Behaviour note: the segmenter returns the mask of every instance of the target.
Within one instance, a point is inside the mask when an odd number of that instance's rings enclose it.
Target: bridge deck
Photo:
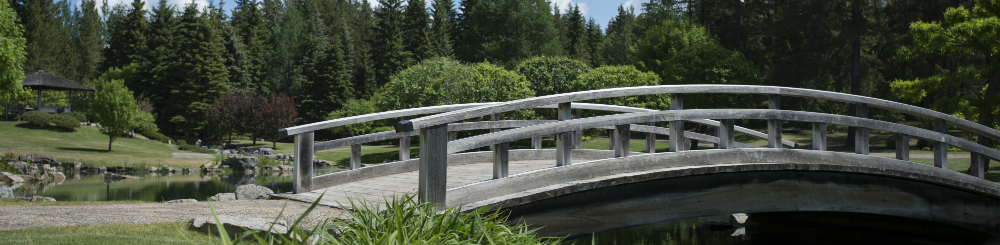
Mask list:
[[[383,197],[399,196],[408,193],[415,195],[417,191],[418,181],[418,171],[384,176],[316,190],[307,193],[293,194],[278,194],[274,196],[310,203],[315,201],[321,194],[326,193],[318,204],[331,207],[346,208],[350,206],[349,197],[355,200],[364,199],[373,203],[383,203]],[[475,163],[448,167],[447,189],[485,180],[492,179],[492,162],[488,163]],[[555,160],[532,160],[528,161],[509,161],[509,175],[536,170],[555,166]],[[590,160],[574,160],[574,162],[582,162]]]

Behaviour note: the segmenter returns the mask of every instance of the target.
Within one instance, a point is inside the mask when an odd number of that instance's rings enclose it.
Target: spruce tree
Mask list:
[[[82,0],[80,3],[80,14],[77,19],[78,33],[75,41],[77,53],[80,58],[79,65],[77,71],[81,80],[88,80],[93,79],[100,75],[98,68],[102,60],[101,51],[105,45],[101,37],[104,35],[104,29],[100,14],[98,12],[95,0]]]
[[[453,8],[453,4],[451,0],[434,0],[432,7],[433,9],[432,15],[433,17],[430,34],[432,46],[436,56],[454,58],[454,52],[453,48],[455,41],[454,37],[455,29],[455,24],[454,22],[456,17]]]
[[[473,9],[466,14],[467,29],[463,31],[462,43],[456,57],[463,61],[470,62],[488,61],[507,67],[513,67],[518,61],[535,56],[545,55],[549,56],[561,54],[561,47],[558,41],[558,31],[553,27],[555,22],[548,3],[543,0],[490,0],[490,2],[482,2],[474,5]]]
[[[104,60],[101,67],[101,71],[116,67],[120,68],[132,64],[145,46],[145,39],[144,32],[147,24],[146,19],[146,11],[142,8],[146,3],[142,0],[133,0],[125,15],[118,18],[114,19],[114,24],[110,32],[110,39],[103,53]]]
[[[561,9],[556,5],[553,12],[553,25],[557,33],[557,40],[561,48],[560,51],[560,55],[565,53],[569,53],[570,46],[569,41],[569,35],[566,20],[568,14],[566,15],[561,14]]]
[[[72,13],[68,10],[69,4],[64,0],[57,2],[50,0],[33,0],[35,1],[14,2],[14,9],[18,11],[24,30],[24,38],[28,41],[25,50],[27,54],[23,69],[27,72],[41,70],[70,79],[77,79],[76,75],[75,58],[76,53],[71,40],[71,23]]]
[[[140,75],[132,81],[125,81],[126,86],[132,89],[136,97],[143,97],[148,98],[159,106],[169,102],[164,100],[168,95],[168,90],[164,89],[167,84],[183,78],[171,70],[173,65],[171,61],[174,60],[177,51],[174,43],[176,29],[178,25],[176,6],[168,4],[167,0],[159,0],[158,4],[152,10],[148,27],[145,36],[147,40],[141,54],[135,63]]]
[[[271,28],[272,36],[270,41],[273,51],[267,66],[269,71],[265,77],[265,86],[262,86],[261,91],[266,93],[275,92],[282,92],[294,96],[294,94],[289,92],[294,89],[301,89],[305,83],[306,79],[303,74],[303,68],[299,63],[305,54],[305,50],[303,49],[306,38],[306,32],[304,22],[304,18],[296,1],[287,1],[285,7],[280,7],[280,2],[274,4],[279,6],[275,25]]]
[[[375,15],[377,22],[375,26],[375,43],[374,48],[376,71],[377,71],[376,80],[379,86],[387,82],[390,76],[414,63],[412,53],[407,51],[404,43],[403,22],[403,13],[402,0],[379,0],[380,7],[375,11]]]
[[[603,66],[605,62],[604,59],[600,53],[600,45],[604,39],[604,35],[601,29],[600,25],[596,24],[595,20],[592,17],[587,24],[587,48],[591,59],[589,63],[590,63],[592,67],[596,67]]]
[[[367,1],[356,0],[352,0],[351,6],[353,17],[349,27],[351,31],[350,35],[353,52],[352,58],[354,62],[353,70],[354,70],[352,81],[355,93],[355,98],[362,99],[366,99],[372,95],[378,87],[377,76],[374,53],[375,37],[377,20],[371,7]]]
[[[573,7],[566,17],[566,26],[568,42],[566,48],[567,46],[568,55],[573,58],[584,62],[585,63],[590,64],[591,58],[588,46],[588,35],[586,27],[586,24],[578,5]]]
[[[601,44],[600,52],[607,65],[622,65],[629,64],[628,55],[628,50],[630,46],[634,45],[637,39],[635,34],[636,18],[633,7],[626,8],[623,6],[619,6],[618,13],[609,23],[607,30],[607,35]]]
[[[417,62],[435,56],[430,39],[430,17],[428,13],[424,8],[425,4],[425,0],[409,0],[404,13],[402,30],[404,39],[405,50],[413,55],[413,59]]]
[[[271,54],[272,50],[268,43],[271,34],[265,24],[261,2],[254,0],[236,0],[236,6],[233,10],[231,24],[239,39],[242,43],[232,45],[237,45],[241,46],[246,59],[245,73],[247,73],[248,85],[244,88],[252,91],[260,89],[266,85],[261,83],[266,71],[266,63]]]

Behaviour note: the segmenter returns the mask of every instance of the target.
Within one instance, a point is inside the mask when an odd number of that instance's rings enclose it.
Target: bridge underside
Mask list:
[[[869,175],[827,172],[787,171],[774,171],[719,173],[655,180],[609,187],[570,194],[506,208],[513,219],[541,227],[540,234],[553,236],[580,235],[649,224],[670,220],[737,213],[805,211],[844,212],[889,215],[944,223],[1000,235],[1000,201],[992,197],[918,181]]]

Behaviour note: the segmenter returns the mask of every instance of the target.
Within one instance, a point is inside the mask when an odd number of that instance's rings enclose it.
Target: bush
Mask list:
[[[66,112],[59,114],[62,115],[68,116],[74,118],[80,122],[86,122],[87,120],[86,116],[84,114],[77,112]]]
[[[531,84],[532,90],[539,96],[571,92],[575,92],[572,85],[579,75],[589,72],[591,70],[582,62],[564,57],[535,57],[521,62],[515,69],[517,73],[524,76]]]
[[[61,114],[50,117],[49,122],[53,124],[57,128],[70,131],[74,131],[76,128],[80,127],[80,121],[73,117],[66,115]]]
[[[21,116],[21,120],[25,121],[35,126],[40,127],[44,127],[48,126],[51,115],[45,112],[39,111],[31,111],[25,113]]]
[[[161,142],[165,142],[172,139],[155,130],[150,128],[139,129],[139,134],[144,136],[152,140],[160,141]]]
[[[202,148],[191,145],[189,145],[183,140],[179,140],[178,143],[178,150],[189,151],[200,153],[214,154],[215,152],[209,149]]]

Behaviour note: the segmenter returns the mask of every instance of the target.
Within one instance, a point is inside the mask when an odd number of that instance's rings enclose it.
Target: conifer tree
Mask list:
[[[403,31],[405,50],[413,55],[414,61],[420,61],[434,56],[430,39],[430,16],[424,7],[426,2],[423,0],[408,0],[408,4],[405,9],[403,20]]]
[[[142,0],[133,0],[125,15],[118,18],[114,19],[114,24],[110,32],[110,39],[103,53],[104,60],[100,70],[106,70],[110,68],[116,67],[120,68],[132,64],[145,46],[145,39],[144,32],[147,24],[146,17],[146,12],[143,8],[146,3]]]
[[[604,39],[604,35],[601,29],[600,25],[596,24],[595,20],[592,17],[587,24],[587,50],[589,51],[590,61],[591,66],[596,67],[602,66],[605,62],[604,59],[600,53],[600,45]]]
[[[14,9],[18,11],[21,22],[24,29],[24,37],[27,41],[26,52],[26,60],[23,67],[26,72],[41,70],[71,79],[76,79],[75,52],[71,39],[71,24],[68,20],[72,18],[68,3],[64,0],[57,2],[50,0],[34,0],[36,1],[15,2]]]
[[[168,4],[167,0],[159,0],[158,5],[153,7],[148,28],[145,34],[147,40],[140,56],[135,62],[140,75],[130,81],[126,79],[125,83],[136,95],[134,96],[148,98],[159,106],[164,103],[169,103],[163,99],[168,96],[164,86],[183,78],[171,70],[173,65],[172,60],[176,60],[176,44],[170,43],[175,41],[175,34],[178,24],[176,6]]]
[[[462,44],[456,56],[461,60],[468,62],[476,62],[487,61],[507,67],[512,67],[520,60],[535,56],[550,55],[559,55],[562,48],[557,40],[558,33],[553,25],[554,21],[551,13],[549,4],[543,0],[490,0],[490,2],[484,2],[474,5],[473,9],[466,14],[467,29],[463,31]]]
[[[454,54],[453,48],[455,41],[454,36],[455,30],[455,24],[454,22],[456,17],[453,8],[453,4],[451,0],[434,0],[432,7],[432,15],[433,17],[430,34],[432,46],[436,56],[453,58]]]
[[[584,62],[590,64],[591,59],[590,52],[588,48],[588,35],[586,27],[586,24],[578,5],[573,7],[566,17],[566,26],[568,42],[566,48],[567,46],[568,55],[573,58]]]
[[[267,43],[270,34],[265,22],[260,2],[256,0],[237,0],[235,9],[233,9],[231,25],[241,43],[234,43],[233,45],[241,46],[246,60],[245,69],[244,73],[247,73],[248,85],[244,88],[252,91],[257,90],[264,86],[261,82],[265,72],[266,62],[272,51]]]
[[[624,65],[629,63],[628,56],[628,50],[630,46],[634,45],[637,39],[635,33],[635,18],[634,9],[630,7],[619,6],[618,13],[609,23],[607,30],[607,35],[601,44],[600,52],[607,65]]]
[[[376,79],[377,75],[373,52],[375,36],[375,25],[377,22],[372,9],[367,1],[353,0],[351,6],[353,17],[349,27],[351,31],[349,36],[353,49],[350,56],[354,63],[353,67],[354,73],[352,79],[356,98],[361,99],[365,99],[371,96],[378,87],[378,83]]]
[[[561,49],[560,55],[564,53],[568,53],[569,49],[569,38],[568,29],[566,25],[566,19],[567,15],[561,14],[561,10],[559,6],[555,4],[553,15],[553,25],[557,33],[558,42]]]
[[[100,75],[98,68],[102,60],[101,51],[105,45],[101,37],[104,35],[104,29],[100,14],[98,13],[95,0],[82,0],[80,3],[80,13],[77,19],[78,34],[75,41],[77,53],[80,58],[79,65],[77,71],[81,80],[86,80],[93,79]]]
[[[376,80],[379,86],[388,81],[389,76],[405,68],[414,62],[412,53],[407,51],[404,41],[403,24],[403,12],[402,0],[379,0],[380,7],[375,11],[375,15],[377,22],[375,26],[375,43],[374,48],[376,71],[377,71]]]

